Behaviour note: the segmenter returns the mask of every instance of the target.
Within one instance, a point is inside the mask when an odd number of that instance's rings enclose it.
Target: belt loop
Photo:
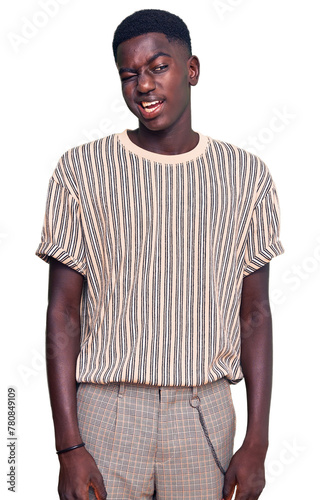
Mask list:
[[[190,396],[189,401],[189,402],[192,407],[197,409],[199,417],[200,423],[204,432],[204,434],[209,445],[211,449],[212,454],[215,461],[222,474],[225,476],[226,472],[222,466],[214,447],[210,439],[209,435],[208,430],[205,423],[201,407],[201,401],[199,396],[198,395],[197,390],[197,386],[193,386],[192,389],[192,396]]]
[[[125,383],[121,381],[120,383],[119,381],[119,384],[118,397],[122,398],[124,395],[125,387]]]
[[[195,408],[197,408],[200,404],[200,399],[198,395],[197,388],[197,386],[192,386],[192,395],[189,399],[190,405]]]

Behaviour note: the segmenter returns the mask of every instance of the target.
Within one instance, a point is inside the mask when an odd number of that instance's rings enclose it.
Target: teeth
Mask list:
[[[141,102],[141,105],[144,107],[142,108],[151,107],[155,106],[155,105],[160,103],[162,101],[154,101],[152,102]]]

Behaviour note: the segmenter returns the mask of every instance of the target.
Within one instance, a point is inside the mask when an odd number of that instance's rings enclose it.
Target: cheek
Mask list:
[[[128,107],[131,108],[133,104],[133,101],[132,90],[129,85],[127,85],[122,87],[122,94],[125,101]]]
[[[169,86],[171,87],[168,88],[171,99],[170,99],[172,103],[178,107],[182,106],[181,105],[181,104],[185,104],[189,99],[189,90],[188,79],[187,77],[180,80],[181,81],[176,81]]]

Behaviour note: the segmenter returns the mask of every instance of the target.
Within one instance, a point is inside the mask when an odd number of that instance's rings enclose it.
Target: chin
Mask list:
[[[170,124],[166,123],[162,123],[158,121],[155,119],[156,120],[152,120],[144,122],[140,120],[139,121],[139,126],[141,125],[145,128],[149,130],[154,132],[158,132],[163,131],[169,128],[170,128]]]

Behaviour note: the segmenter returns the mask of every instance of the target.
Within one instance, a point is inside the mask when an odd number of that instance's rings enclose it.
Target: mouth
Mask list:
[[[158,113],[161,109],[163,105],[164,101],[160,100],[155,100],[151,102],[143,101],[139,102],[139,106],[142,112],[143,116],[150,117],[152,117]]]

